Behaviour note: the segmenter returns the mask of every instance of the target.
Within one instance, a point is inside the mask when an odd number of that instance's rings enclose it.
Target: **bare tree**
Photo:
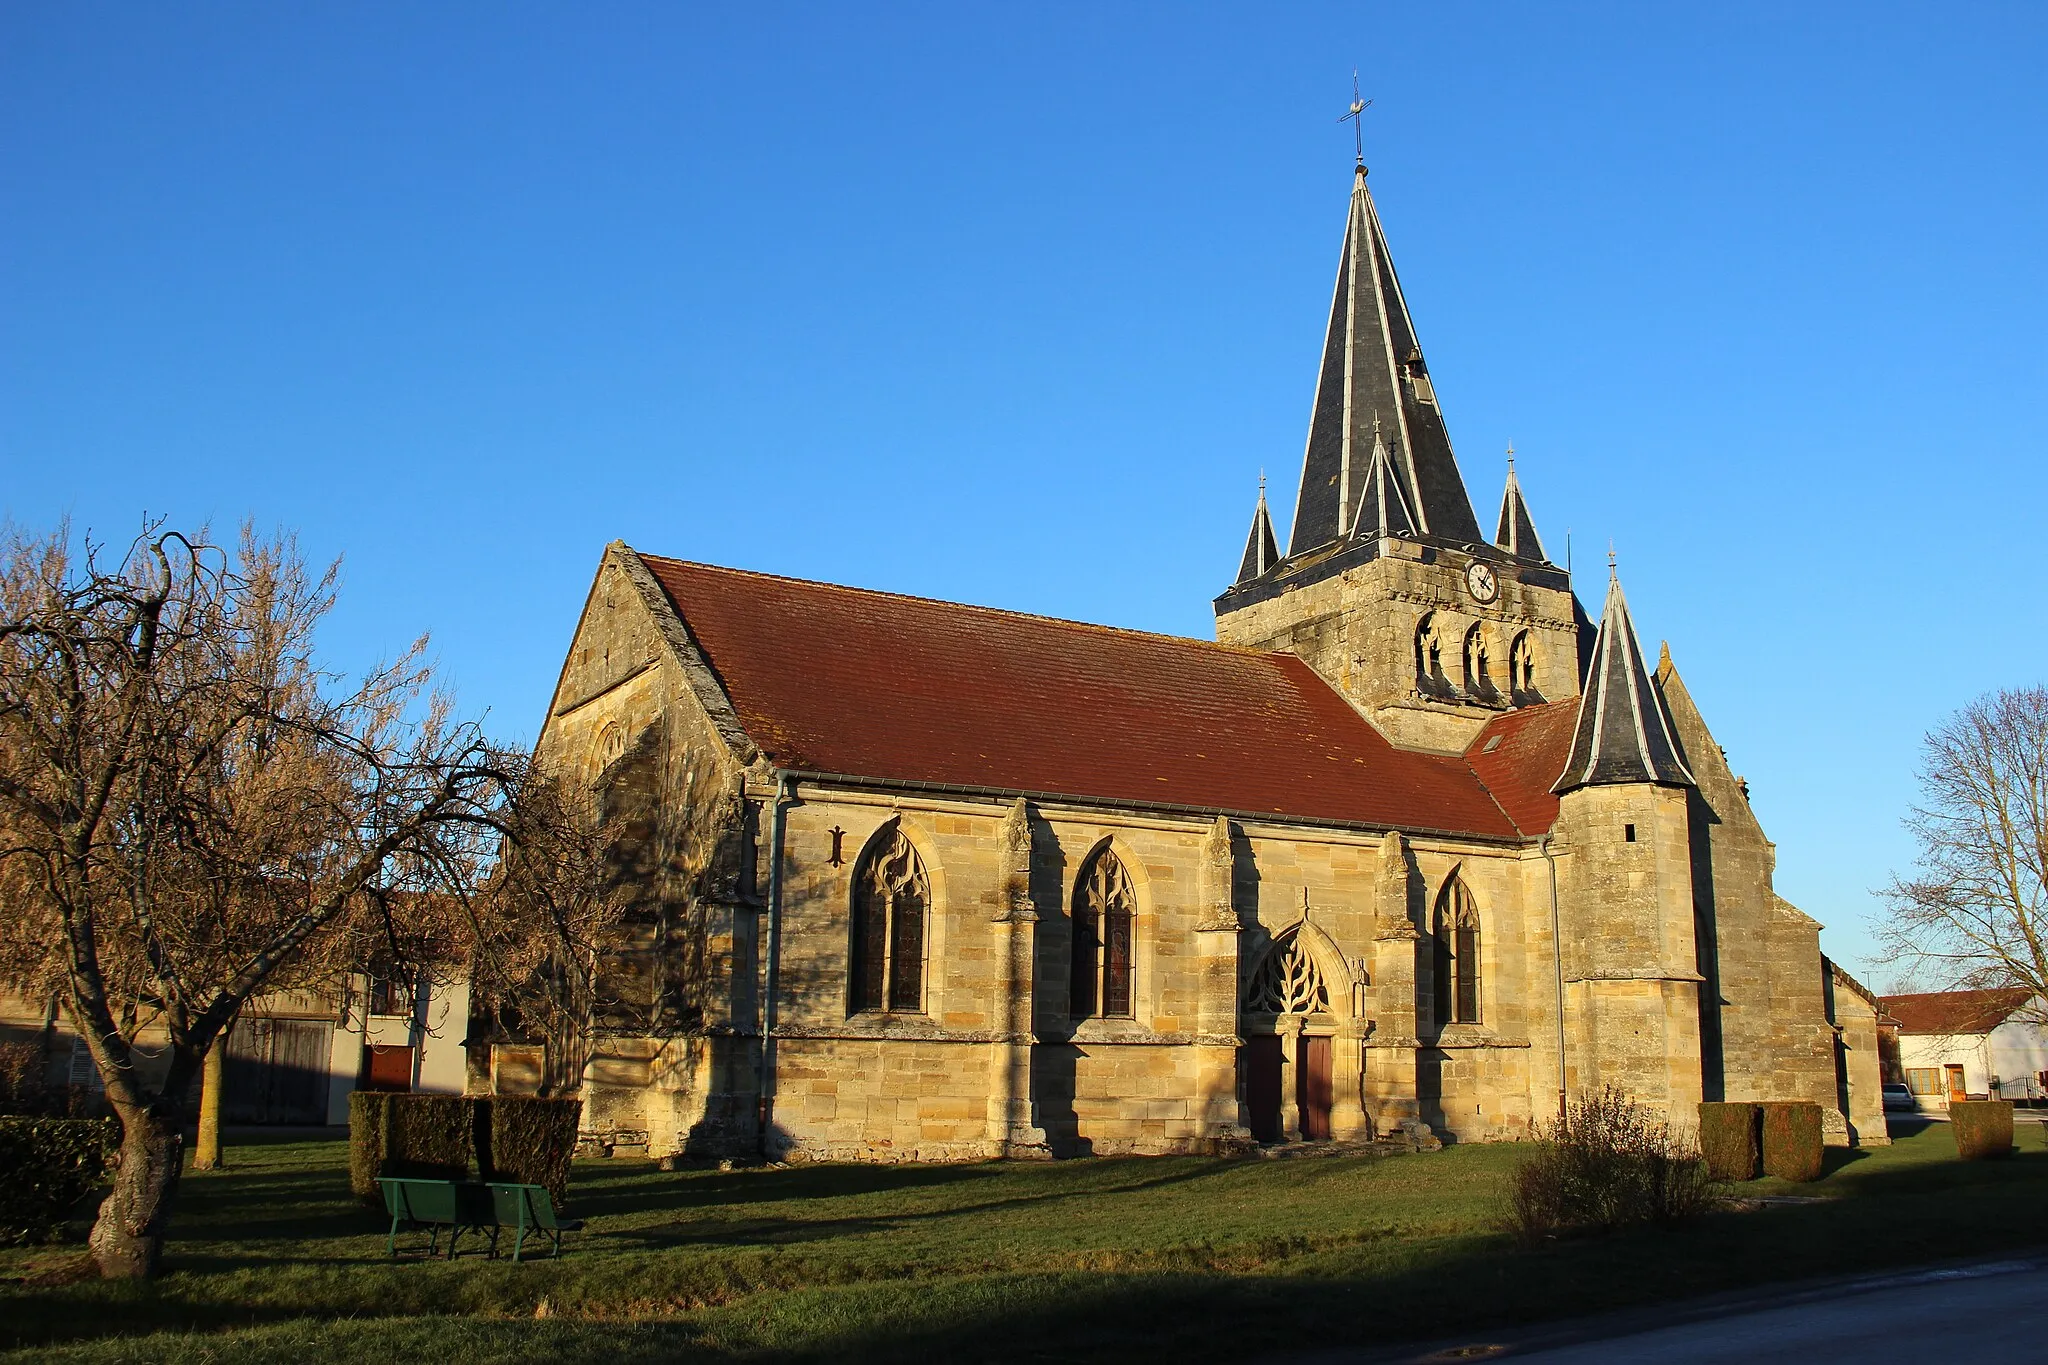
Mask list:
[[[1920,774],[1922,801],[1906,822],[1919,844],[1916,870],[1911,877],[1895,877],[1886,890],[1890,916],[1878,931],[1886,962],[1953,987],[2026,987],[2039,999],[2048,993],[2048,689],[2034,687],[2003,691],[1978,699],[1926,737]]]
[[[616,866],[616,838],[602,818],[597,792],[571,777],[529,773],[506,823],[498,868],[479,899],[471,973],[472,1009],[515,1021],[518,1033],[543,1039],[542,1094],[559,1095],[578,1092],[591,1051],[601,1000],[601,968],[626,913],[641,892]]]
[[[0,945],[0,979],[34,995],[58,994],[91,1053],[123,1132],[119,1175],[92,1231],[92,1251],[105,1276],[148,1276],[156,1270],[179,1178],[186,1096],[207,1052],[250,997],[271,988],[327,982],[370,961],[411,967],[459,956],[476,924],[471,894],[497,843],[520,763],[453,718],[447,697],[433,692],[422,638],[396,660],[349,681],[315,663],[315,629],[335,601],[336,570],[310,575],[289,536],[266,540],[246,531],[232,550],[153,527],[114,565],[90,542],[75,554],[67,532],[38,537],[10,529],[0,541]],[[156,1026],[169,1038],[160,1076],[138,1065],[137,1037]]]

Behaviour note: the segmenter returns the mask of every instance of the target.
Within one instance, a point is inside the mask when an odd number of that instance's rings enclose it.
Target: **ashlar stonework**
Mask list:
[[[1617,580],[1597,625],[1541,544],[1512,468],[1494,544],[1477,542],[1474,518],[1361,166],[1355,179],[1295,523],[1282,555],[1262,491],[1237,581],[1215,601],[1218,643],[1183,640],[773,577],[606,548],[549,709],[538,758],[598,790],[635,908],[602,974],[596,1052],[580,1080],[591,1125],[654,1151],[870,1162],[1246,1150],[1251,1144],[1402,1136],[1470,1141],[1525,1137],[1568,1097],[1614,1083],[1688,1124],[1699,1100],[1814,1100],[1834,1141],[1883,1142],[1872,997],[1818,951],[1818,926],[1772,890],[1773,848],[1667,653],[1648,666]]]

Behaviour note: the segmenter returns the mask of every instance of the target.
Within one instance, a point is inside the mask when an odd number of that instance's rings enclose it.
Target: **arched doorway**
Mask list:
[[[1264,1143],[1293,1139],[1317,1141],[1333,1137],[1332,1116],[1336,1098],[1334,1051],[1341,997],[1333,997],[1330,983],[1303,933],[1306,924],[1298,924],[1271,943],[1248,982],[1240,1008],[1245,1041],[1240,1060],[1248,1125],[1256,1139]]]

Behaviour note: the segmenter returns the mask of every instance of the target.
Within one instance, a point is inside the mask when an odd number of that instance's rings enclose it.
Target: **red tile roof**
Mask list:
[[[1027,792],[1510,838],[1519,832],[1463,758],[1398,750],[1316,673],[1294,656],[643,556],[723,684],[744,729],[778,766],[923,784]],[[1561,752],[1538,779],[1546,786],[1562,762]]]
[[[1564,770],[1570,754],[1578,713],[1578,699],[1573,699],[1517,709],[1493,720],[1465,752],[1467,761],[1521,830],[1534,836],[1550,829],[1556,821],[1560,801],[1551,789]]]
[[[2033,997],[2033,991],[2019,987],[1881,996],[1883,1012],[1898,1022],[1901,1034],[1961,1036],[1985,1034],[1998,1026]]]

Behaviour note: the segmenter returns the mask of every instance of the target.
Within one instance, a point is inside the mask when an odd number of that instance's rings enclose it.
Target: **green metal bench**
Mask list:
[[[581,1229],[580,1220],[558,1218],[545,1186],[500,1182],[463,1182],[382,1176],[379,1181],[391,1219],[386,1253],[397,1257],[396,1239],[400,1231],[430,1231],[430,1256],[438,1251],[438,1233],[443,1226],[451,1230],[447,1257],[454,1258],[461,1233],[473,1231],[489,1238],[489,1256],[496,1258],[500,1230],[515,1229],[514,1260],[519,1261],[529,1232],[550,1243],[552,1254],[560,1256],[562,1232]]]
[[[499,1227],[515,1229],[515,1238],[512,1259],[519,1262],[527,1235],[532,1232],[551,1244],[551,1254],[558,1257],[561,1250],[562,1232],[582,1229],[582,1220],[558,1218],[547,1188],[541,1185],[494,1182],[489,1185]]]

